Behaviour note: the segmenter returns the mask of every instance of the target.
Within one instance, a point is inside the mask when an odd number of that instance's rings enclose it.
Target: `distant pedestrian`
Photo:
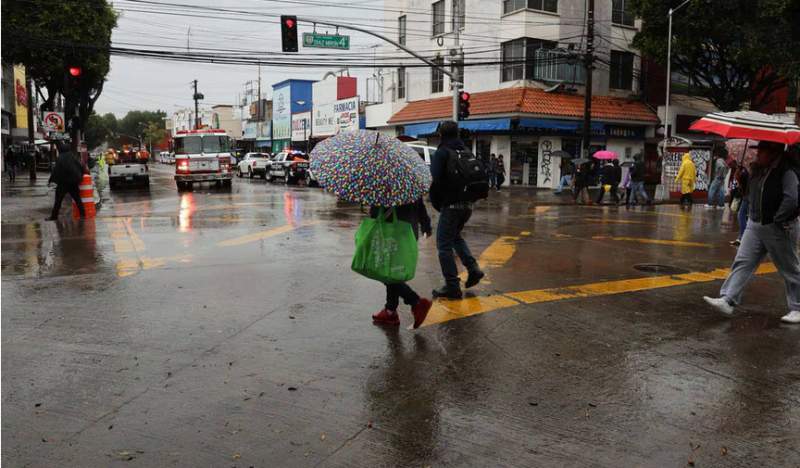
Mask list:
[[[798,220],[798,167],[785,157],[782,144],[762,141],[758,145],[757,161],[753,164],[749,188],[749,220],[730,272],[722,287],[718,298],[704,297],[705,301],[725,316],[732,316],[735,307],[741,304],[743,290],[760,264],[768,254],[784,281],[789,312],[781,320],[788,323],[800,323],[800,262],[797,251],[797,245],[800,238],[800,224]]]
[[[675,181],[680,183],[681,196],[680,201],[681,207],[689,207],[693,204],[692,193],[694,190],[696,182],[696,167],[692,160],[690,153],[685,153],[677,175]]]
[[[715,152],[715,160],[713,166],[713,170],[712,181],[708,193],[707,208],[723,208],[725,205],[725,180],[728,174],[728,167],[726,162],[727,152],[723,150]]]
[[[496,182],[495,187],[498,192],[503,185],[505,180],[506,171],[504,161],[504,157],[501,153],[498,157],[496,167],[495,169],[496,173]]]
[[[81,219],[85,219],[85,212],[80,195],[79,186],[83,173],[83,169],[80,161],[75,154],[71,152],[69,146],[65,143],[59,143],[59,155],[50,177],[48,184],[55,183],[56,187],[54,205],[50,216],[47,220],[56,221],[58,217],[63,199],[68,193],[78,207]]]
[[[557,188],[554,193],[557,194],[561,194],[565,188],[570,188],[572,191],[573,180],[574,166],[570,160],[564,160],[561,165],[561,177]]]
[[[591,168],[588,162],[579,165],[576,169],[575,175],[574,190],[573,196],[576,203],[588,205],[592,204],[588,189],[588,188],[591,183]]]
[[[620,181],[618,178],[618,167],[608,160],[602,168],[600,172],[600,191],[595,201],[597,204],[601,204],[605,194],[606,190],[609,190],[613,203],[615,204],[619,203],[619,197],[617,192]]]
[[[6,151],[4,161],[9,178],[10,182],[14,182],[16,177],[17,163],[17,155],[15,151],[10,147]]]
[[[629,172],[631,183],[631,191],[633,198],[633,204],[641,203],[642,205],[651,203],[644,186],[645,168],[641,154],[639,154],[634,157],[634,163]]]
[[[736,167],[732,180],[731,199],[731,205],[732,211],[736,212],[739,230],[737,239],[731,242],[731,245],[739,246],[747,225],[748,220],[749,200],[749,172],[745,166],[742,164]]]
[[[625,206],[628,207],[630,206],[630,200],[632,191],[631,188],[631,170],[628,170],[625,175],[621,184],[620,187],[625,190]]]
[[[405,304],[411,306],[411,311],[414,318],[414,328],[418,328],[423,323],[432,304],[429,299],[420,297],[407,283],[384,283],[386,290],[386,302],[384,308],[372,316],[374,323],[395,326],[401,324],[397,311],[401,297]],[[430,237],[432,233],[431,221],[423,200],[421,198],[414,203],[395,207],[397,219],[411,224],[415,237],[419,238],[420,229],[426,237]],[[373,206],[370,210],[369,216],[376,219],[382,211],[388,219],[393,215],[391,209],[384,212],[379,207]]]
[[[490,188],[495,188],[497,185],[497,170],[498,162],[497,157],[493,152],[490,156],[488,167],[489,183]]]
[[[433,297],[442,297],[460,300],[462,292],[454,255],[456,253],[469,274],[464,287],[469,288],[478,284],[484,275],[462,236],[462,231],[472,214],[473,202],[467,193],[460,189],[461,184],[452,166],[459,154],[467,151],[461,139],[458,138],[458,127],[455,122],[447,121],[440,125],[439,131],[441,143],[432,158],[431,166],[432,184],[430,193],[433,206],[440,212],[436,235],[436,241],[440,265],[445,282],[444,286],[433,291]],[[502,155],[498,159],[502,165]],[[503,183],[501,178],[497,184]]]

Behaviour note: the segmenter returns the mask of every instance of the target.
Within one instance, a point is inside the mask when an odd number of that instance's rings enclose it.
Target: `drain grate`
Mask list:
[[[637,264],[633,266],[636,270],[648,273],[661,274],[672,275],[689,273],[690,270],[668,265],[656,264]]]

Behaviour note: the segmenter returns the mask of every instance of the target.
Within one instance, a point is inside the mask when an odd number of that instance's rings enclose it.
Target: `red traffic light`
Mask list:
[[[467,92],[461,92],[460,98],[464,101],[468,101],[470,98],[470,94]]]
[[[82,70],[81,67],[77,67],[73,66],[74,67],[69,67],[69,74],[74,77],[77,77],[81,75],[82,74]]]
[[[285,23],[286,27],[291,28],[289,29],[294,28],[295,24],[295,20],[291,18],[287,18],[285,21]]]

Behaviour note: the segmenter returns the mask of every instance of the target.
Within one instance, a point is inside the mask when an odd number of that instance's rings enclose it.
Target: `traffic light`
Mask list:
[[[70,76],[74,77],[75,78],[80,77],[82,73],[82,68],[78,66],[70,66],[68,70]]]
[[[282,47],[283,52],[298,52],[298,42],[297,21],[296,16],[281,15],[281,25]]]
[[[459,120],[467,119],[470,114],[470,93],[463,91],[459,92],[458,116]]]

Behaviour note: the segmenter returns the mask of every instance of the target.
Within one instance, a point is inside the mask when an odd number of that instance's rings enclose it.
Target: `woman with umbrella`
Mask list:
[[[370,217],[380,222],[408,223],[416,240],[420,230],[429,238],[432,232],[431,222],[422,198],[430,189],[431,179],[428,167],[413,149],[400,141],[377,132],[360,130],[355,132],[343,132],[318,144],[311,153],[311,166],[321,186],[337,195],[340,199],[370,205]],[[429,299],[420,297],[405,281],[383,281],[386,291],[386,302],[384,308],[372,316],[374,324],[396,326],[401,324],[397,311],[401,297],[406,305],[410,305],[414,321],[413,328],[418,328],[424,321],[432,305]],[[413,266],[416,266],[416,242],[413,246]],[[365,275],[375,280],[376,276]],[[365,244],[367,249],[372,244]],[[356,269],[355,258],[353,268]]]

